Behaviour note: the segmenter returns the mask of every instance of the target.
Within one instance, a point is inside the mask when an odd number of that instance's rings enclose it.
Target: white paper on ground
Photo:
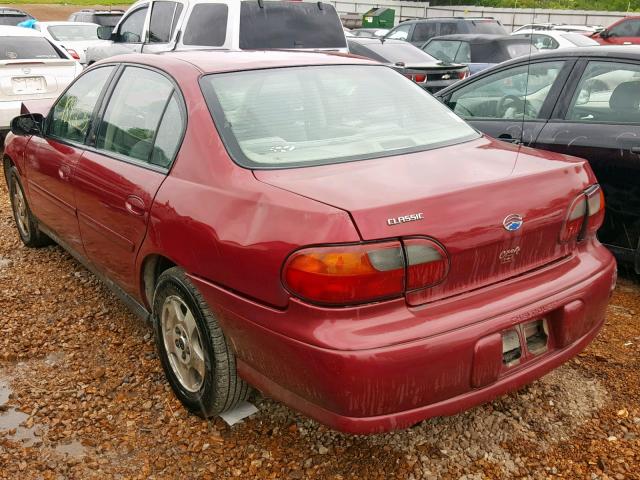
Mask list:
[[[234,409],[221,413],[220,416],[230,427],[237,423],[251,415],[258,412],[258,408],[252,404],[246,401],[244,401],[239,404]]]

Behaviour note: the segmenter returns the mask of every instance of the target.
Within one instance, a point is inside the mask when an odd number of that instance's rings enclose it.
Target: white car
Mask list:
[[[65,49],[58,44],[47,39],[39,32],[33,29],[11,26],[0,26],[0,131],[3,132],[9,129],[11,121],[14,117],[21,114],[22,101],[52,98],[56,98],[76,76],[81,73],[82,67]]]
[[[98,36],[98,30],[101,26],[95,23],[75,22],[37,22],[33,27],[39,31],[46,37],[51,40],[60,44],[67,49],[71,55],[83,65],[86,65],[86,52],[89,47],[92,47],[110,44],[110,41],[100,40]]]
[[[564,24],[542,23],[538,23],[536,24],[527,24],[513,30],[513,33],[517,32],[534,30],[537,31],[546,31],[551,30],[558,31],[573,32],[585,34],[593,34],[605,28],[603,26],[595,25],[578,25]]]
[[[567,48],[597,46],[600,44],[593,39],[579,33],[568,32],[556,30],[518,30],[510,35],[524,37],[530,39],[533,45],[540,51]]]

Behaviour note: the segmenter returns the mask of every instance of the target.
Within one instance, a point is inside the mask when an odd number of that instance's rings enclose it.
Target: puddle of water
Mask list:
[[[63,444],[59,444],[54,448],[56,452],[72,457],[78,458],[83,457],[86,453],[86,449],[78,440],[74,440],[69,443]]]
[[[29,428],[20,424],[24,422],[29,418],[28,414],[19,411],[15,409],[10,409],[0,415],[0,432],[16,429],[15,433],[12,435],[8,435],[8,438],[14,441],[18,441],[23,442],[25,446],[32,445],[38,438],[35,434],[35,430],[33,427]]]
[[[11,391],[8,381],[6,379],[0,378],[0,406],[3,405],[8,402]]]

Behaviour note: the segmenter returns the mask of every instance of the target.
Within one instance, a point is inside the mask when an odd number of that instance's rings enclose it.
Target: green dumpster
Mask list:
[[[395,10],[390,8],[372,8],[363,15],[362,28],[386,28],[390,29],[394,27],[395,14]]]

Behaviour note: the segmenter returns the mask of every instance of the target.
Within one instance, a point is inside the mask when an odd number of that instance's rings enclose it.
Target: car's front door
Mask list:
[[[181,139],[185,124],[184,102],[172,80],[157,71],[135,66],[125,66],[104,103],[99,121],[90,134],[89,146],[77,165],[74,177],[79,225],[85,252],[90,261],[129,293],[135,294],[138,286],[135,281],[135,257],[146,233],[150,208],[156,193],[165,178]]]
[[[443,100],[452,110],[482,132],[499,139],[513,143],[522,143],[529,145],[534,142],[546,122],[569,71],[574,61],[559,59],[550,59],[533,63],[520,63],[485,74],[479,74],[477,79],[465,83],[445,96]]]
[[[628,259],[634,261],[640,245],[640,64],[636,62],[604,58],[603,59],[583,60],[576,66],[582,71],[581,75],[575,75],[575,81],[568,85],[549,122],[539,136],[535,146],[545,149],[573,155],[588,159],[604,191],[607,209],[605,223],[599,233],[600,240]]]
[[[84,143],[93,118],[97,103],[114,70],[113,66],[105,66],[90,71],[78,78],[58,100],[52,109],[45,126],[45,134],[41,137],[34,136],[27,147],[26,154],[26,164],[30,205],[35,215],[73,250],[82,254],[82,248],[76,215],[76,200],[71,180],[78,162],[83,152]]]
[[[145,38],[147,30],[147,20],[149,7],[148,4],[144,4],[128,13],[119,23],[114,33],[114,42],[124,51],[135,53],[140,53],[146,40]]]

